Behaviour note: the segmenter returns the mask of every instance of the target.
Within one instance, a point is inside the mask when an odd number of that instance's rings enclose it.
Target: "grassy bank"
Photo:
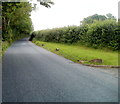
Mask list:
[[[118,53],[117,51],[103,50],[99,49],[95,49],[83,46],[77,45],[71,45],[67,44],[55,43],[49,42],[35,41],[35,40],[33,41],[36,45],[41,46],[48,50],[57,54],[63,56],[68,59],[73,60],[71,61],[77,62],[77,60],[81,60],[88,61],[94,59],[102,59],[103,63],[100,65],[118,65]],[[61,49],[59,51],[55,51],[56,47],[57,48]],[[93,64],[97,64],[99,63],[95,63]],[[41,45],[44,44],[44,46]],[[91,64],[93,63],[88,63]]]
[[[6,41],[4,42],[2,42],[2,54],[3,56],[5,52],[10,45],[10,43]]]
[[[48,42],[64,43],[71,44],[76,43],[80,42],[79,43],[89,47],[95,48],[96,49],[107,48],[114,51],[119,50],[120,32],[119,34],[120,29],[120,25],[119,27],[118,24],[115,20],[108,20],[110,19],[103,21],[97,21],[93,23],[88,25],[89,24],[83,25],[83,24],[79,26],[72,26],[57,28],[42,30],[33,32],[36,36],[36,40],[38,40]]]

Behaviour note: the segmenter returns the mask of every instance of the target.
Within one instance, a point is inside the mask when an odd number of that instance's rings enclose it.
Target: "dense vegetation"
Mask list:
[[[32,24],[30,16],[30,13],[32,10],[31,4],[27,2],[3,2],[2,5],[2,41],[3,39],[2,46],[2,54],[4,54],[5,50],[10,46],[12,42],[21,38],[28,37],[30,33],[31,31],[32,33],[33,27],[32,29]]]
[[[11,43],[13,41],[22,37],[23,37],[28,34],[32,31],[32,23],[30,17],[30,13],[32,10],[31,4],[27,2],[3,2],[2,5],[2,37],[4,41],[7,41]]]
[[[51,42],[66,43],[77,43],[88,46],[96,48],[104,48],[102,47],[108,48],[113,50],[117,50],[119,49],[120,33],[120,27],[116,21],[115,17],[109,14],[108,13],[108,17],[103,16],[99,15],[96,15],[90,16],[86,18],[81,22],[83,24],[79,26],[70,26],[61,28],[57,28],[45,30],[37,31],[33,33],[36,34],[36,40],[39,40],[47,42]],[[90,19],[91,17],[91,21],[90,23]],[[97,16],[98,20],[96,18]],[[89,19],[89,23],[88,21]]]
[[[80,22],[84,25],[85,24],[90,24],[95,22],[96,21],[103,21],[107,19],[111,19],[116,20],[116,19],[111,13],[108,13],[108,15],[107,13],[105,17],[105,15],[101,15],[95,14],[91,16],[87,16],[89,17],[82,19],[84,20]]]
[[[3,2],[1,7],[0,5],[0,11],[2,8],[2,18],[0,15],[0,20],[2,20],[2,41],[3,39],[2,46],[2,50],[3,54],[5,50],[10,46],[13,41],[26,37],[29,37],[30,33],[33,31],[32,22],[30,16],[31,11],[36,9],[36,5],[38,4],[34,3],[33,2],[35,1],[31,0],[31,2],[27,2],[29,0],[25,0],[27,1],[25,2],[19,2],[23,0],[18,0],[18,2],[9,2],[12,0],[6,0],[6,2]],[[44,7],[50,8],[52,3],[53,5],[54,3],[54,2],[43,0],[37,0],[40,4],[41,5],[46,6]],[[32,4],[34,5],[32,8]]]

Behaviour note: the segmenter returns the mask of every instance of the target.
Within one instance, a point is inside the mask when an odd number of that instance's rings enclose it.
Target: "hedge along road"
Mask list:
[[[3,94],[2,98],[3,102],[118,102],[118,78],[110,74],[100,71],[100,69],[96,69],[92,67],[83,66],[79,64],[73,62],[55,54],[48,51],[42,48],[37,46],[30,42],[26,39],[22,39],[13,43],[11,47],[7,50],[3,59],[3,73],[2,71],[3,77],[3,87],[2,92],[3,90]]]

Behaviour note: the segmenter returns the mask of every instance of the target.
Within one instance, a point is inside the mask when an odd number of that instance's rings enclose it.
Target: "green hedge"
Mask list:
[[[100,47],[106,47],[114,50],[118,50],[119,49],[120,33],[120,28],[117,23],[118,22],[116,22],[113,20],[108,20],[101,22],[102,21],[98,21],[88,26],[88,29],[86,37],[84,39],[88,45],[89,46],[91,46],[95,48]]]
[[[88,30],[87,26],[79,26],[81,27],[73,26],[68,26],[70,27],[57,28],[53,29],[43,30],[35,32],[34,32],[36,35],[36,39],[39,40],[48,42],[52,42],[67,43],[72,43],[77,42],[82,39],[82,35],[84,35],[87,31]]]
[[[119,43],[118,43],[120,40],[120,26],[118,26],[118,23],[114,20],[107,20],[103,21],[96,21],[95,23],[87,25],[75,26],[71,26],[60,28],[51,29],[38,31],[34,32],[36,34],[36,38],[35,39],[48,42],[52,42],[67,43],[77,43],[77,42],[84,45],[96,48],[104,47],[109,48],[113,50],[118,50],[119,48]]]

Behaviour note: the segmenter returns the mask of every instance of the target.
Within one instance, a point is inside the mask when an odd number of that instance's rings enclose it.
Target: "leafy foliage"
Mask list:
[[[48,1],[44,0],[40,0],[40,3],[42,5],[48,8],[52,7],[51,6],[50,4],[54,5],[53,4],[55,3],[50,0]],[[39,0],[38,0],[38,1],[39,1]]]
[[[101,23],[100,21],[98,21],[93,24],[89,25],[87,33],[86,42],[89,46],[93,46],[95,48],[102,47],[106,47],[110,48],[114,50],[118,50],[119,47],[120,35],[119,36],[120,28],[118,26],[117,22],[113,20],[107,20]]]
[[[11,42],[15,39],[17,39],[21,37],[26,34],[26,35],[30,33],[32,30],[32,23],[30,17],[30,13],[32,9],[31,4],[27,2],[3,2],[2,5],[2,32],[3,40],[5,40]]]
[[[87,24],[91,24],[95,22],[96,21],[103,21],[107,19],[107,17],[103,15],[93,14],[95,15],[89,16],[88,17],[83,19],[84,20],[80,22],[84,25]]]
[[[101,21],[97,21],[93,23],[88,25],[89,24],[77,26],[72,26],[60,28],[56,28],[52,29],[37,31],[33,33],[36,34],[36,40],[39,40],[47,42],[51,42],[66,43],[79,43],[90,47],[99,48],[106,47],[104,48],[109,48],[113,50],[117,50],[119,49],[120,33],[120,26],[115,20],[111,19],[107,19],[102,22]]]
[[[53,4],[55,3],[50,0],[31,0],[32,3],[33,5],[33,10],[36,10],[37,3],[33,2],[32,1],[36,1],[40,3],[40,5],[45,6],[47,8],[51,8],[51,5],[55,5]]]
[[[112,19],[117,20],[115,19],[117,18],[110,13],[106,14],[106,15],[108,19]]]

